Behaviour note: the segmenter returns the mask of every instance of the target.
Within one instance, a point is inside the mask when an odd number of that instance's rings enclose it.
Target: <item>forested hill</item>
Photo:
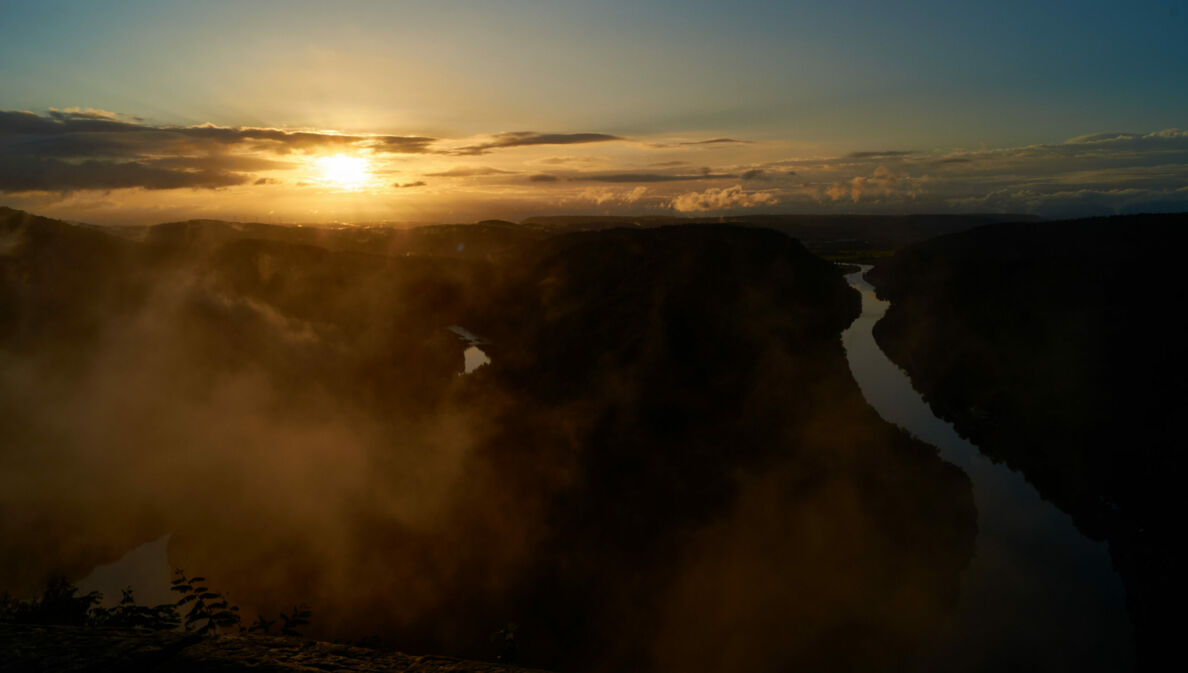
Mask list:
[[[994,224],[912,245],[867,275],[892,306],[874,331],[881,346],[908,374],[935,409],[990,455],[1023,472],[1042,494],[1070,514],[1089,536],[1108,539],[1116,568],[1122,573],[1136,626],[1141,658],[1150,666],[1154,652],[1173,643],[1183,580],[1176,548],[1181,526],[1179,496],[1183,479],[1184,411],[1188,404],[1188,359],[1184,340],[1188,297],[1179,256],[1188,240],[1188,214],[1130,216],[1055,222]]]
[[[751,227],[695,225],[553,234],[505,222],[416,232],[407,240],[375,231],[374,247],[359,247],[356,230],[329,227],[310,233],[200,221],[170,225],[128,238],[11,211],[0,219],[5,248],[0,258],[0,424],[7,440],[0,447],[0,578],[27,596],[53,574],[76,580],[138,545],[170,533],[169,563],[203,576],[251,614],[275,613],[301,602],[313,609],[308,636],[324,640],[377,637],[399,650],[483,659],[498,653],[490,635],[515,623],[519,663],[560,670],[864,670],[905,667],[950,619],[973,546],[976,520],[968,478],[933,450],[880,418],[866,403],[850,373],[839,335],[860,311],[839,270],[781,232]],[[492,362],[465,376],[455,324],[483,337]]]

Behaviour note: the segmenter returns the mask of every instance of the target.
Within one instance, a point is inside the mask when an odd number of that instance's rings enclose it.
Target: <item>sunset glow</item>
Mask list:
[[[367,185],[372,177],[369,161],[361,157],[339,154],[331,156],[323,156],[316,160],[322,181],[328,185],[342,190],[353,191],[361,189]]]
[[[326,219],[435,223],[561,215],[723,216],[768,213],[1022,213],[1055,218],[1188,208],[1188,51],[1186,15],[1171,3],[1139,7],[1095,2],[1093,11],[1062,12],[1037,3],[988,4],[924,0],[899,7],[861,0],[798,3],[748,2],[740,12],[719,3],[632,2],[562,3],[544,15],[532,0],[493,4],[464,0],[449,8],[347,0],[334,5],[264,0],[211,10],[204,4],[162,0],[149,12],[99,9],[100,4],[10,3],[0,16],[12,37],[0,45],[0,204],[53,216],[106,224],[143,224],[194,217],[272,218],[310,223]],[[208,49],[210,34],[236,45],[236,60]],[[1058,58],[1082,52],[1085,44],[1095,45],[1090,58]],[[440,29],[463,15],[464,25]]]

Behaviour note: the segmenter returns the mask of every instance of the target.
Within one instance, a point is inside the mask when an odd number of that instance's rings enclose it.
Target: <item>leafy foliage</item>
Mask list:
[[[175,602],[178,608],[189,607],[181,621],[185,629],[204,634],[215,634],[221,630],[237,627],[240,634],[254,633],[269,634],[278,619],[268,619],[260,613],[254,622],[246,627],[242,625],[238,606],[232,605],[224,595],[205,586],[206,578],[202,577],[187,578],[183,570],[177,569],[170,589],[183,595]],[[289,614],[280,613],[280,636],[301,637],[300,629],[308,625],[312,614],[308,606],[296,605]]]
[[[81,594],[76,586],[61,576],[48,582],[40,597],[25,602],[14,599],[6,593],[0,596],[0,621],[34,624],[82,626],[99,626],[161,630],[176,629],[179,624],[179,617],[173,605],[167,604],[151,607],[136,605],[131,587],[124,589],[121,601],[114,609],[98,607],[103,595],[97,591]]]
[[[206,586],[204,577],[188,578],[182,570],[176,568],[170,589],[182,595],[175,603],[150,606],[137,605],[131,586],[123,589],[120,602],[113,608],[98,607],[104,595],[96,590],[82,595],[75,585],[63,577],[51,579],[38,599],[24,601],[16,599],[6,592],[0,594],[0,622],[161,630],[172,630],[180,628],[203,635],[211,635],[237,627],[240,634],[254,633],[269,634],[279,619],[281,623],[280,636],[302,637],[299,630],[309,625],[312,612],[306,605],[295,605],[289,614],[281,613],[277,619],[268,619],[261,613],[249,627],[242,626],[238,606],[234,605],[221,593]]]
[[[180,618],[174,604],[164,604],[153,607],[137,605],[130,586],[123,590],[121,600],[115,608],[110,609],[98,608],[92,611],[91,621],[100,625],[124,628],[143,628],[155,630],[175,630],[180,624]]]
[[[246,630],[247,633],[259,633],[268,634],[273,625],[276,623],[276,619],[270,620],[266,619],[263,615],[258,615],[256,621],[249,626]]]
[[[171,590],[183,595],[177,600],[176,606],[180,609],[190,605],[182,620],[183,627],[188,631],[195,631],[202,634],[213,634],[224,628],[231,628],[240,625],[239,607],[231,604],[220,592],[213,591],[204,585],[205,577],[187,578],[181,569],[174,569],[175,578],[171,582]]]
[[[309,620],[311,616],[311,611],[305,606],[299,605],[293,607],[292,612],[287,615],[283,613],[280,616],[282,623],[281,631],[282,635],[297,637],[302,636],[297,630],[309,624]]]
[[[6,594],[0,600],[0,619],[20,623],[82,626],[89,623],[92,610],[102,599],[102,594],[98,592],[80,594],[77,587],[63,577],[56,577],[48,581],[40,597],[29,601],[16,601]]]
[[[516,632],[519,627],[517,623],[513,622],[509,622],[490,636],[490,640],[498,644],[500,649],[497,659],[500,663],[510,664],[515,663],[518,656],[518,651],[516,639]]]

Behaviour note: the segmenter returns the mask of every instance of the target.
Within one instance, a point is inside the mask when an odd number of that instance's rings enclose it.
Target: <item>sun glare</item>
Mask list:
[[[355,190],[363,188],[371,178],[370,165],[367,159],[361,157],[338,154],[338,155],[319,157],[317,161],[323,181],[327,185],[346,190]]]

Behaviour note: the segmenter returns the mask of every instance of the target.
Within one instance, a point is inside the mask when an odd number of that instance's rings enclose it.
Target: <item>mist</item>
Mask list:
[[[355,232],[183,224],[150,228],[135,240],[8,210],[5,219],[3,362],[0,366],[0,416],[6,429],[0,509],[6,544],[0,554],[2,588],[28,597],[55,574],[76,580],[137,546],[169,534],[168,563],[207,580],[252,614],[274,614],[300,602],[313,608],[312,637],[343,640],[371,639],[406,650],[492,658],[491,634],[514,622],[523,662],[565,670],[734,670],[742,663],[765,671],[805,664],[857,669],[889,658],[905,663],[954,606],[958,577],[972,550],[973,516],[968,480],[929,448],[882,421],[866,406],[847,368],[838,335],[857,314],[857,298],[834,268],[777,231],[701,226],[544,235],[529,226],[428,227],[390,239],[379,255],[353,251]],[[457,324],[482,336],[491,362],[463,376],[465,341],[448,329]]]

